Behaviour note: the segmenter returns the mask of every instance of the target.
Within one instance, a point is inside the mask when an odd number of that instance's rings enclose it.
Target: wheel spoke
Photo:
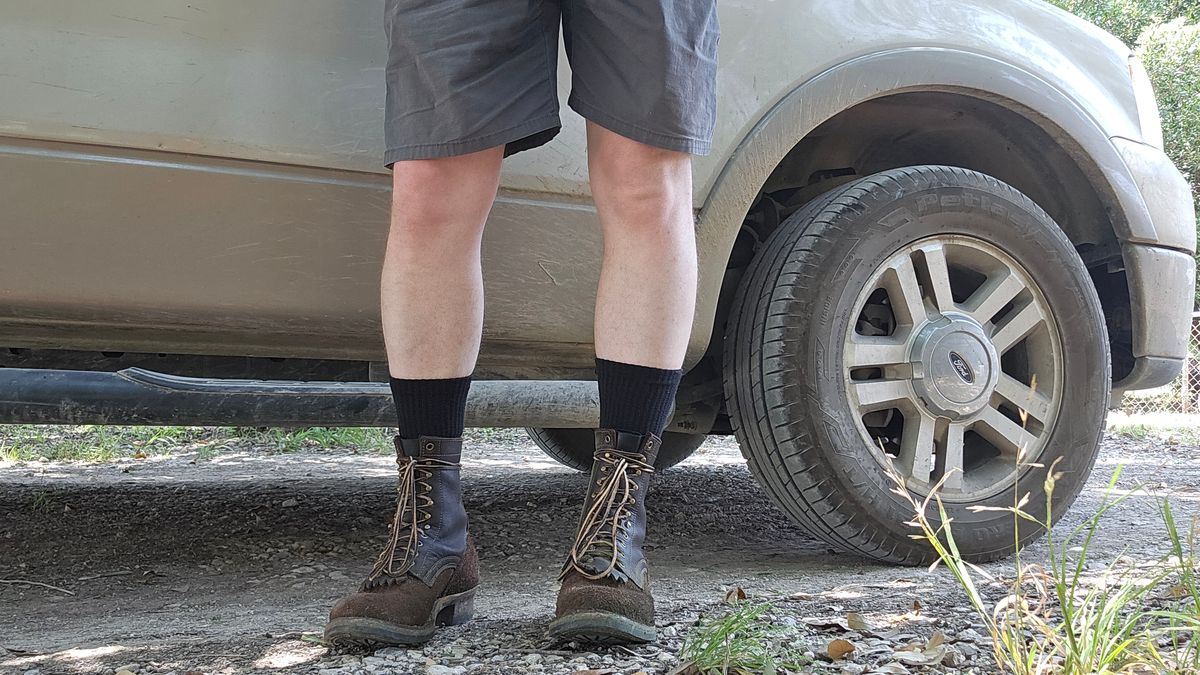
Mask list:
[[[907,380],[869,380],[853,383],[853,390],[861,413],[894,407],[901,403],[909,401],[911,397],[911,386]]]
[[[1033,418],[1044,424],[1048,421],[1051,413],[1051,403],[1050,399],[1033,388],[1006,374],[1002,374],[994,391],[1019,409],[1025,411]]]
[[[981,324],[987,324],[1005,306],[1014,300],[1026,287],[1016,274],[1007,271],[1003,276],[994,276],[988,279],[971,297],[966,304],[968,312],[973,318]]]
[[[1023,454],[1037,442],[1038,438],[1003,414],[999,409],[989,405],[982,410],[980,415],[971,428],[990,442],[1005,451],[1018,455]]]
[[[943,488],[947,490],[961,490],[963,486],[963,474],[964,470],[963,451],[964,435],[966,428],[962,423],[953,423],[948,425],[945,442],[942,453],[944,457],[942,470],[944,478]]]
[[[883,278],[883,285],[887,292],[898,323],[913,326],[923,323],[927,317],[927,313],[911,256],[905,255],[888,269]]]
[[[922,484],[929,484],[933,467],[933,460],[935,448],[935,437],[936,419],[926,413],[906,416],[897,462],[897,467],[903,477],[913,479]]]
[[[930,279],[931,291],[935,305],[939,311],[944,313],[955,309],[956,305],[953,299],[944,245],[934,244],[922,248]]]
[[[891,337],[867,337],[855,335],[851,338],[848,350],[846,367],[853,369],[859,368],[878,367],[901,364],[908,361],[906,344]]]
[[[1037,304],[1030,303],[1009,317],[1007,321],[992,334],[992,340],[999,354],[1003,355],[1014,346],[1020,342],[1045,321]]]

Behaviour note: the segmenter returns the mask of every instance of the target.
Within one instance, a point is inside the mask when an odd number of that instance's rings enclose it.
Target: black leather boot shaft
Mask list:
[[[601,429],[596,431],[596,448],[590,480],[576,542],[564,570],[564,577],[572,568],[591,579],[609,578],[630,582],[643,589],[646,585],[648,567],[642,549],[646,531],[646,498],[655,459],[662,440],[652,434],[636,434],[610,429]]]
[[[467,548],[467,517],[462,501],[460,474],[462,438],[421,437],[413,440],[395,437],[395,444],[400,475],[397,498],[398,502],[389,542],[363,586],[366,589],[402,580],[408,574],[431,586],[441,571],[460,563]]]

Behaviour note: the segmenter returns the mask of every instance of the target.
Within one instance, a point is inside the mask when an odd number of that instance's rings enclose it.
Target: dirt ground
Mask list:
[[[812,665],[823,673],[918,672],[921,666],[895,662],[894,645],[941,631],[958,656],[923,672],[991,672],[985,640],[953,581],[944,571],[888,567],[832,551],[799,530],[764,498],[730,439],[712,438],[689,462],[655,477],[650,504],[649,556],[655,580],[660,641],[640,648],[588,651],[548,642],[544,632],[553,610],[556,574],[573,532],[585,478],[546,459],[521,433],[475,433],[464,462],[465,497],[484,572],[475,621],[445,631],[421,651],[392,649],[371,657],[332,654],[314,642],[330,605],[363,577],[384,539],[394,491],[394,461],[387,456],[346,451],[273,454],[242,452],[92,463],[46,462],[0,464],[0,609],[0,671],[20,673],[134,672],[189,673],[266,672],[341,673],[570,673],[587,669],[615,673],[663,673],[675,669],[682,638],[701,616],[720,609],[728,587],[741,586],[753,600],[772,600],[774,620],[793,628],[793,644],[819,655],[829,640],[845,633],[835,619],[857,611],[876,627],[879,639],[856,634],[860,649],[845,663]],[[1155,496],[1170,495],[1178,520],[1188,522],[1200,512],[1200,446],[1108,438],[1091,482],[1058,530],[1069,528],[1094,511],[1115,466],[1126,465],[1120,488],[1144,484],[1149,494],[1133,497],[1109,516],[1092,553],[1096,566],[1122,555],[1148,557],[1166,548]],[[1046,555],[1040,543],[1027,551],[1031,560]],[[1003,561],[988,567],[999,574],[1013,565]]]

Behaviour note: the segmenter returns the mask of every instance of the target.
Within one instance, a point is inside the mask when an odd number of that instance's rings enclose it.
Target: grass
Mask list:
[[[317,427],[293,429],[272,428],[200,427],[165,426],[161,427],[107,426],[0,425],[0,462],[59,461],[110,461],[119,459],[194,453],[197,459],[206,460],[228,451],[253,449],[260,452],[281,453],[327,449],[350,449],[362,452],[389,454],[395,451],[391,439],[392,429],[361,427]],[[493,442],[510,443],[527,441],[524,430],[504,428],[467,429],[465,436],[469,442]]]
[[[366,452],[391,452],[388,430],[375,428],[344,428],[266,429],[219,427],[149,427],[0,425],[0,461],[14,462],[48,460],[55,461],[110,461],[116,459],[169,455],[193,451],[199,459],[209,459],[224,451],[251,448],[259,451],[286,453],[309,449],[348,448]]]
[[[736,600],[729,612],[722,616],[708,618],[686,636],[679,657],[685,665],[677,671],[686,675],[744,675],[757,674],[770,675],[806,672],[811,661],[790,640],[784,628],[772,622],[769,615],[773,607],[768,603],[757,604]]]
[[[1149,413],[1141,414],[1128,414],[1120,412],[1114,412],[1109,414],[1107,431],[1110,433],[1139,440],[1153,440],[1171,443],[1200,444],[1200,415],[1156,414]]]
[[[960,586],[992,638],[995,663],[1003,672],[1021,675],[1097,675],[1125,673],[1200,673],[1200,597],[1195,570],[1195,522],[1185,535],[1179,533],[1168,500],[1159,502],[1171,549],[1170,553],[1134,563],[1122,556],[1099,572],[1088,571],[1088,554],[1106,514],[1138,491],[1114,491],[1122,469],[1115,470],[1097,512],[1059,539],[1052,529],[1051,502],[1058,476],[1052,465],[1044,482],[1047,515],[1041,520],[1025,511],[1031,497],[1014,495],[1014,506],[1000,509],[1011,513],[1015,520],[1032,522],[1046,531],[1047,564],[1025,564],[1019,554],[1014,557],[1013,577],[999,578],[966,561],[957,547],[951,521],[936,490],[922,500],[905,490],[900,476],[894,491],[912,504],[915,517],[912,523],[920,531],[912,537],[926,541],[938,555],[936,565],[946,566]],[[928,515],[932,507],[939,516],[935,526]]]

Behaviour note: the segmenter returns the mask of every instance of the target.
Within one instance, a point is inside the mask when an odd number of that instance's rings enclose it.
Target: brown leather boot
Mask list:
[[[556,639],[606,644],[644,643],[655,640],[654,606],[649,587],[648,568],[642,549],[646,526],[645,499],[660,439],[652,434],[641,435],[601,428],[596,435],[597,444],[589,488],[577,537],[560,577],[562,584],[557,601],[556,618],[549,626],[550,635]]]
[[[475,588],[478,584],[478,558],[467,532],[467,516],[462,503],[460,479],[461,438],[422,437],[418,439],[395,439],[399,472],[398,501],[389,541],[358,592],[339,601],[332,609],[324,634],[324,643],[339,649],[371,649],[392,645],[419,645],[429,640],[439,626],[462,624],[472,617]]]

